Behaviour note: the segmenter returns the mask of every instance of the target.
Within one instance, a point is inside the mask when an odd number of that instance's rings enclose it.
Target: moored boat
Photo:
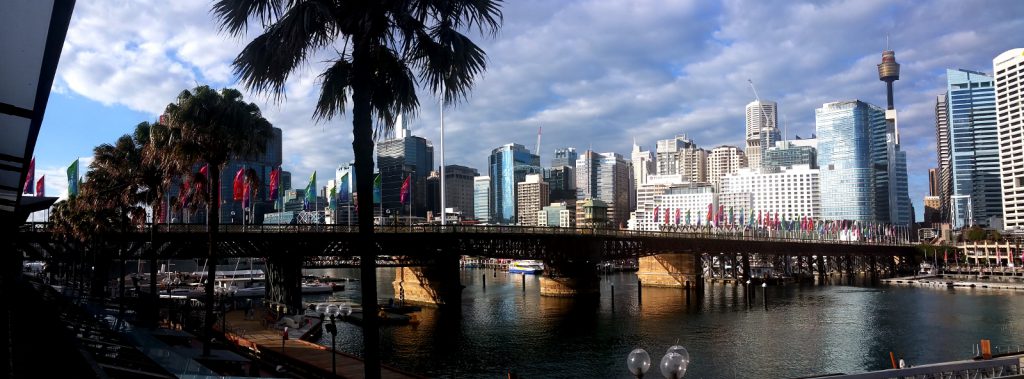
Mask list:
[[[542,262],[533,260],[514,260],[509,264],[508,268],[508,272],[513,273],[536,274],[540,273],[544,271],[544,266]]]

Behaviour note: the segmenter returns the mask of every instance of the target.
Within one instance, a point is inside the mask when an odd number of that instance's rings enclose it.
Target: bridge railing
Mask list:
[[[807,232],[758,229],[734,230],[717,230],[641,231],[595,228],[573,228],[530,226],[484,225],[433,225],[374,225],[374,232],[384,234],[405,234],[409,233],[440,234],[503,234],[528,235],[597,236],[624,239],[647,238],[690,238],[765,242],[769,241],[793,243],[895,246],[913,246],[913,244],[900,242],[844,239],[836,236],[823,236]],[[358,233],[358,225],[321,224],[287,224],[283,225],[267,224],[255,225],[221,224],[218,231],[222,233]],[[156,233],[207,233],[208,227],[203,224],[149,224],[135,229],[140,233],[150,233],[154,227]],[[27,223],[21,227],[23,232],[49,232],[49,223]]]

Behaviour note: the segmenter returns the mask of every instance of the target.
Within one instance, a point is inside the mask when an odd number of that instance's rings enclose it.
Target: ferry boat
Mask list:
[[[508,268],[508,272],[513,273],[536,274],[540,273],[544,271],[544,266],[542,262],[533,260],[514,260],[509,264]]]

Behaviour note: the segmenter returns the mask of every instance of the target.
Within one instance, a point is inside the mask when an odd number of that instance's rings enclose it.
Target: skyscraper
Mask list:
[[[658,175],[665,175],[682,174],[692,182],[707,183],[707,151],[697,146],[693,141],[682,135],[674,138],[657,141],[655,164]]]
[[[939,210],[938,217],[940,222],[948,220],[952,188],[952,175],[950,163],[950,149],[947,100],[947,93],[936,96],[935,113],[935,121],[937,145],[938,171],[938,192],[931,195],[939,197]]]
[[[646,182],[648,176],[654,174],[656,171],[656,167],[653,153],[650,151],[643,151],[641,147],[634,140],[631,158],[634,182],[634,188],[640,188],[638,187]],[[635,209],[635,200],[632,205]]]
[[[978,72],[959,69],[947,71],[947,103],[953,105],[948,108],[949,163],[952,181],[951,222],[955,228],[973,225],[988,226],[989,217],[1002,215],[1002,193],[999,180],[999,141],[997,135],[994,82],[991,76]],[[965,219],[968,214],[974,219]]]
[[[806,140],[797,140],[793,141],[779,141],[772,147],[767,148],[764,152],[764,158],[762,162],[762,171],[768,173],[774,173],[779,172],[783,169],[791,168],[797,165],[806,165],[812,168],[818,168],[817,163],[817,152],[816,147],[796,144]],[[818,145],[814,142],[814,146]]]
[[[937,197],[941,190],[941,184],[940,178],[939,169],[935,168],[929,168],[928,173],[929,192],[928,196],[935,196]]]
[[[548,195],[549,191],[548,186],[542,179],[542,175],[538,174],[528,174],[524,181],[517,183],[517,220],[519,225],[528,226],[538,226],[538,211],[541,211],[543,207],[549,204],[549,199]]]
[[[473,178],[473,206],[475,219],[482,223],[490,223],[493,206],[491,192],[491,181],[489,176],[478,176]]]
[[[446,206],[460,212],[465,219],[475,219],[474,198],[474,178],[479,176],[479,172],[474,168],[458,165],[445,165],[445,186]]]
[[[747,104],[745,108],[745,129],[746,153],[749,167],[756,169],[760,169],[764,150],[774,145],[776,141],[780,140],[777,125],[777,103],[770,101],[757,101],[755,100]]]
[[[1020,158],[1024,153],[1024,133],[1020,130],[1024,111],[1024,101],[1018,93],[1019,84],[1024,80],[1024,48],[1016,48],[999,54],[993,61],[993,70],[995,77],[998,137],[1000,142],[999,155],[1003,208],[1003,221],[1005,229],[1019,233],[1024,226],[1024,161]]]
[[[720,181],[723,176],[738,172],[742,168],[747,168],[747,158],[742,150],[734,146],[728,146],[724,145],[712,149],[708,155],[708,161],[707,165],[708,171],[708,182],[712,185],[716,192],[720,190]]]
[[[850,220],[862,222],[886,222],[878,218],[878,208],[875,173],[884,169],[876,168],[871,141],[878,136],[873,130],[885,129],[885,114],[881,108],[855,100],[827,103],[815,111],[818,142],[818,164],[820,169],[821,217],[827,220]]]
[[[555,150],[554,157],[551,162],[551,167],[557,167],[564,166],[575,167],[575,163],[578,158],[578,155],[574,147],[565,147],[563,148],[559,148]]]
[[[492,213],[491,222],[501,224],[516,224],[516,183],[523,181],[526,175],[542,173],[542,169],[539,165],[539,157],[528,150],[521,144],[510,143],[494,149],[489,157],[489,175],[491,179]]]
[[[381,177],[381,194],[384,210],[391,210],[400,214],[405,214],[408,204],[401,204],[401,189],[406,178],[411,177],[410,183],[412,214],[416,216],[425,216],[427,200],[426,191],[426,179],[433,168],[433,145],[425,139],[411,134],[401,116],[396,121],[396,135],[394,139],[378,142],[377,147],[377,164]]]
[[[631,186],[629,162],[620,155],[615,153],[605,153],[599,154],[589,150],[577,158],[577,168],[576,183],[578,200],[596,199],[608,205],[607,215],[608,220],[614,228],[625,225],[629,215],[629,202]]]

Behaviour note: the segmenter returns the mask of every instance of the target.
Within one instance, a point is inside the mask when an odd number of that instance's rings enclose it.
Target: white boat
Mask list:
[[[333,287],[330,283],[312,282],[304,282],[302,285],[302,294],[312,294],[333,293]]]
[[[920,268],[918,274],[919,275],[933,275],[935,272],[934,267],[930,264],[926,262],[920,264]]]
[[[536,274],[540,273],[544,271],[544,266],[543,262],[532,260],[513,260],[508,267],[508,272],[513,273]]]

